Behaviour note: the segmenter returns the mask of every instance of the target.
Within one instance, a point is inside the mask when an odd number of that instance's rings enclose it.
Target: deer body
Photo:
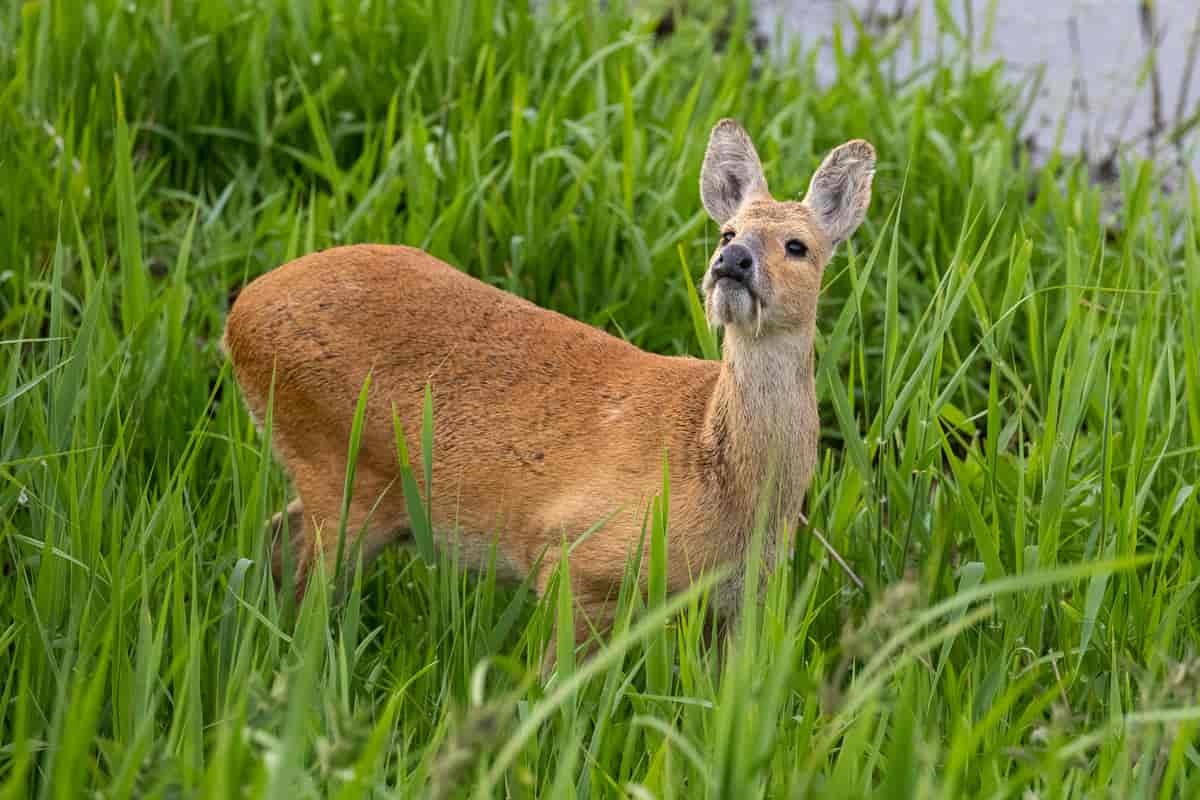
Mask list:
[[[242,291],[228,317],[225,344],[251,412],[264,420],[273,383],[272,440],[300,495],[288,510],[299,588],[317,560],[336,551],[350,430],[359,393],[369,372],[372,379],[346,531],[361,538],[365,559],[410,529],[399,482],[393,411],[401,423],[410,453],[418,453],[424,387],[432,387],[434,418],[432,521],[440,543],[457,547],[468,563],[482,564],[494,541],[500,571],[516,579],[537,570],[535,586],[542,593],[557,563],[557,546],[603,523],[571,553],[571,580],[580,611],[577,637],[603,624],[625,566],[641,541],[648,504],[661,489],[665,454],[670,474],[668,589],[679,590],[701,571],[720,564],[733,565],[737,576],[768,473],[773,477],[766,552],[773,555],[778,531],[797,517],[815,465],[818,431],[812,348],[820,271],[838,240],[812,206],[825,195],[786,205],[770,199],[749,139],[735,124],[726,121],[715,128],[701,183],[705,204],[721,224],[736,223],[745,233],[724,239],[704,280],[709,318],[726,329],[722,362],[651,354],[589,326],[500,291],[412,247],[366,245],[339,247],[301,257],[255,280]],[[864,207],[874,155],[863,142],[865,148],[865,178],[846,183],[832,213],[844,215],[849,199]],[[798,235],[806,240],[804,264],[781,263],[780,254]],[[718,608],[728,606],[741,584],[736,576],[714,599]]]

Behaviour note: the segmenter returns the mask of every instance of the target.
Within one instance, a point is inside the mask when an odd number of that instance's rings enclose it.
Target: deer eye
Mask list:
[[[797,239],[793,239],[786,242],[785,248],[788,255],[792,257],[801,258],[807,255],[808,249],[804,242]]]
[[[736,234],[733,230],[725,230],[721,235],[721,245],[727,245],[735,238]]]

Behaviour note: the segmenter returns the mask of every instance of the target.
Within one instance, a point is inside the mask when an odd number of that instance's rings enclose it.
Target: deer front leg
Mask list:
[[[615,618],[616,600],[612,588],[606,583],[601,587],[588,581],[581,575],[571,574],[575,652],[577,662],[588,659],[596,654],[602,646],[602,638],[608,634]],[[555,610],[555,623],[542,660],[541,669],[542,681],[546,681],[556,669],[558,656],[558,637],[557,614]],[[550,582],[558,566],[556,562],[543,565],[538,574],[536,585],[539,598],[545,599]]]

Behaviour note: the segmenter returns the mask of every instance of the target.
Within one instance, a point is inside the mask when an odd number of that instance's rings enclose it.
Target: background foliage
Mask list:
[[[1200,794],[1200,601],[1200,459],[1200,265],[1196,190],[1162,195],[1151,163],[1125,163],[1115,212],[1081,166],[1055,155],[1035,170],[1017,137],[1023,101],[996,65],[982,64],[942,12],[943,58],[901,79],[890,66],[904,36],[861,34],[852,50],[832,31],[838,78],[819,86],[810,52],[760,49],[747,7],[569,2],[539,5],[415,0],[165,0],[153,3],[30,0],[0,9],[0,791],[6,796],[357,796],[904,797],[1188,797]],[[734,115],[754,134],[776,197],[798,196],[825,150],[853,136],[871,139],[881,155],[870,219],[827,270],[820,312],[819,391],[825,436],[808,517],[863,581],[862,589],[807,535],[723,652],[704,644],[703,586],[675,601],[625,590],[627,615],[599,661],[571,664],[546,688],[532,680],[554,618],[571,610],[565,590],[537,605],[527,592],[396,551],[360,575],[344,604],[314,590],[301,610],[279,605],[266,572],[263,519],[286,502],[288,488],[242,408],[217,343],[230,298],[244,282],[297,254],[343,241],[414,243],[486,280],[662,353],[700,352],[683,272],[697,280],[717,235],[697,202],[698,172],[710,124]],[[651,537],[670,533],[660,513]]]

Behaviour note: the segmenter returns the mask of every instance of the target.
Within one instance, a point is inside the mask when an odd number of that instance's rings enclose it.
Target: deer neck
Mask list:
[[[812,331],[756,337],[728,329],[723,346],[723,363],[706,416],[704,437],[728,494],[745,518],[752,519],[763,489],[769,484],[775,488],[769,507],[777,515],[793,517],[798,513],[814,467],[819,430],[816,408]]]

